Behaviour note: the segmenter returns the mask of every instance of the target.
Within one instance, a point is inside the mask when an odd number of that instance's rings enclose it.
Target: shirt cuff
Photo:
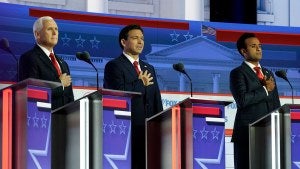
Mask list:
[[[268,97],[269,94],[267,88],[264,86],[263,87],[265,90]]]

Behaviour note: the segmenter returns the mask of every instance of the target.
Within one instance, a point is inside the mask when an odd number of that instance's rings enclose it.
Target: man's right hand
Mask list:
[[[71,80],[71,76],[66,74],[66,73],[62,74],[61,74],[59,78],[60,79],[63,86],[66,87],[70,86],[72,81]]]
[[[141,71],[138,78],[142,80],[144,85],[144,86],[148,86],[154,84],[153,80],[152,82],[153,78],[151,75],[151,73],[148,73],[147,69],[145,72]]]
[[[273,91],[275,87],[275,83],[273,77],[271,77],[268,79],[265,77],[264,76],[263,83],[266,88],[268,92]]]

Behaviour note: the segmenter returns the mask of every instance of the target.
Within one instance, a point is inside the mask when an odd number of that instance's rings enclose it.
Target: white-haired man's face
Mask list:
[[[40,31],[36,31],[35,33],[38,44],[46,48],[47,48],[50,52],[57,43],[58,41],[58,27],[55,21],[53,20],[44,20],[43,23],[43,27]]]

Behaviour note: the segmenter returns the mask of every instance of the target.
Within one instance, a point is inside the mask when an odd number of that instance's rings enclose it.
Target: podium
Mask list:
[[[51,89],[61,86],[61,84],[59,83],[29,78],[16,84],[7,87],[1,90],[0,96],[1,100],[0,106],[1,110],[1,168],[6,169],[20,169],[42,167],[37,160],[38,156],[42,156],[45,164],[50,164],[50,158],[51,152],[46,152],[49,145],[50,132],[51,98]]]
[[[58,87],[62,84],[53,82],[34,79],[27,79],[14,85],[9,86],[1,90],[0,98],[1,116],[1,168],[6,169],[31,169],[35,168],[52,169],[71,169],[78,168],[83,169],[116,168],[131,168],[131,97],[141,97],[140,93],[118,91],[102,89],[89,94],[75,101],[57,109],[51,111],[51,89]]]
[[[255,169],[277,169],[288,168],[295,169],[300,167],[300,141],[296,140],[299,135],[300,123],[300,105],[292,104],[286,104],[271,112],[265,116],[254,122],[249,125],[250,163],[250,168]]]
[[[75,169],[73,168],[86,169],[117,168],[131,168],[131,97],[140,97],[141,93],[118,91],[115,90],[101,89],[53,111],[52,116],[52,168]]]
[[[208,168],[216,168],[225,169],[225,128],[224,109],[226,105],[231,104],[229,102],[196,99],[188,98],[169,108],[163,111],[162,112],[151,117],[146,120],[146,147],[147,169],[166,169],[173,168],[192,169],[190,168],[198,169],[207,167]]]

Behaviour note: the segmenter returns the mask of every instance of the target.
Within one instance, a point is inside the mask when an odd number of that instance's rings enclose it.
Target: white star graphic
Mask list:
[[[105,133],[107,124],[103,123],[103,133]]]
[[[27,112],[27,126],[30,126],[30,120],[31,118]]]
[[[120,126],[119,124],[120,132],[120,134],[127,134],[125,133],[126,127],[123,122],[123,120]]]
[[[200,130],[201,136],[201,140],[205,138],[207,141],[207,135],[209,131],[208,132],[205,128],[205,125],[201,131]]]
[[[115,130],[117,125],[115,125],[113,121],[111,122],[113,123],[109,124],[109,126],[111,130],[110,131],[110,135],[112,133],[116,134],[116,131]]]
[[[47,120],[44,115],[44,113],[42,119],[41,117],[42,128],[46,128],[47,126],[46,127]]]
[[[218,140],[218,136],[220,132],[216,130],[216,126],[212,132],[211,130],[211,132],[213,136],[212,140],[213,139],[214,141],[214,139]]]
[[[196,136],[197,130],[193,130],[193,136],[195,140],[196,138]]]
[[[85,42],[85,39],[82,38],[80,34],[78,39],[75,39],[76,43],[77,43],[77,47],[83,47],[83,43]]]
[[[35,116],[33,118],[34,123],[33,127],[39,127],[38,124],[39,119],[36,114],[35,112]]]
[[[127,160],[128,152],[130,143],[131,129],[131,125],[130,125],[128,130],[128,134],[125,148],[124,154],[104,154],[104,156],[107,160],[113,169],[118,169],[118,168],[114,162],[114,160]]]
[[[178,42],[178,39],[177,39],[180,35],[175,32],[175,29],[172,34],[170,34],[172,41],[173,42],[174,41]]]
[[[220,164],[222,156],[224,145],[224,140],[225,136],[224,135],[224,131],[222,137],[222,138],[219,150],[218,157],[214,159],[202,158],[194,158],[197,163],[203,168],[201,169],[209,169],[203,164]]]
[[[65,32],[64,37],[61,38],[63,42],[63,46],[69,46],[69,42],[71,39],[67,37],[67,35]]]
[[[187,40],[192,39],[193,38],[193,34],[192,36],[188,31],[186,35],[184,35],[186,41]]]
[[[94,35],[94,39],[92,40],[90,40],[91,45],[92,43],[92,48],[97,48],[98,50],[98,44],[101,42],[97,40],[95,36]]]
[[[292,134],[291,137],[291,142],[294,143],[295,141],[295,137],[297,136]]]

